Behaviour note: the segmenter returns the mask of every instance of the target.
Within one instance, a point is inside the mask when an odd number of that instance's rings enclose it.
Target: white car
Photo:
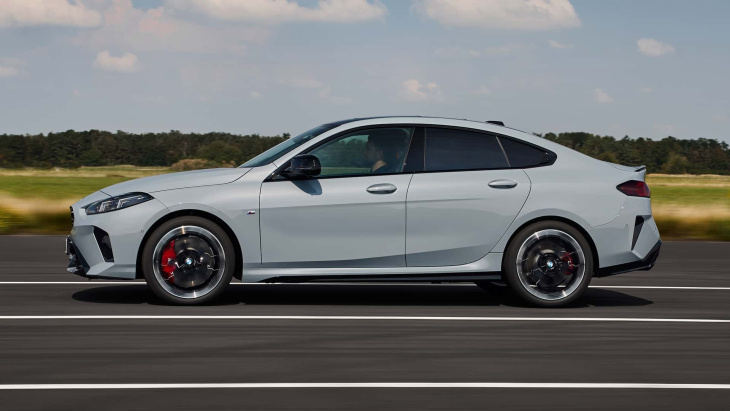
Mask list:
[[[550,141],[503,126],[500,122],[482,122],[428,117],[383,117],[356,119],[325,124],[283,142],[237,168],[202,170],[149,177],[113,185],[87,197],[70,207],[74,223],[67,244],[70,271],[89,278],[144,279],[156,295],[167,303],[192,304],[209,302],[222,294],[232,278],[249,282],[372,281],[475,282],[483,286],[502,281],[527,302],[539,306],[560,306],[574,301],[584,293],[592,277],[652,268],[662,244],[652,214],[644,167],[629,167],[599,161]]]

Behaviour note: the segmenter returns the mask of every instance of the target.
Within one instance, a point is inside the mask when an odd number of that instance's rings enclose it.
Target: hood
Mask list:
[[[226,184],[234,181],[240,178],[248,172],[251,168],[222,168],[220,169],[213,169],[199,170],[166,174],[142,178],[124,182],[107,187],[99,191],[112,196],[135,192],[152,193],[160,191],[203,186]]]

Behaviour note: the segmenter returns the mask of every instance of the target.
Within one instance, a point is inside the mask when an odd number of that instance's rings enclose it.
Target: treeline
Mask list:
[[[127,164],[139,166],[170,166],[184,159],[205,159],[208,165],[238,165],[290,137],[287,133],[280,136],[238,135],[227,133],[182,133],[178,131],[136,134],[119,131],[115,133],[95,130],[85,131],[70,130],[65,132],[34,135],[0,135],[0,168],[37,167],[44,168],[59,167],[102,166]],[[705,138],[687,140],[668,137],[658,141],[644,138],[633,139],[628,137],[618,139],[581,132],[547,133],[542,137],[605,161],[629,165],[646,165],[650,173],[730,174],[730,148],[727,143]]]
[[[631,139],[627,136],[618,140],[609,136],[600,136],[583,132],[568,132],[559,134],[547,133],[542,137],[581,152],[592,157],[609,162],[627,165],[646,165],[648,173],[687,174],[730,174],[730,146],[725,142],[720,142],[714,139],[701,138],[697,139],[678,139],[670,136],[657,141],[644,138]]]
[[[169,132],[136,134],[119,131],[115,133],[95,130],[85,131],[70,130],[65,132],[34,135],[0,135],[0,167],[8,168],[27,167],[38,167],[42,168],[61,167],[75,168],[82,166],[132,165],[141,166],[169,166],[183,159],[194,158],[206,159],[215,165],[238,165],[289,138],[287,133],[280,136],[266,137],[258,135],[239,135],[215,132],[202,134],[192,133],[183,133],[174,130]]]

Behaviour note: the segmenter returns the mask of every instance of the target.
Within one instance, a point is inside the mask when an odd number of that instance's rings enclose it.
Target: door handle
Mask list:
[[[494,180],[488,183],[489,186],[493,188],[504,189],[513,188],[517,186],[518,184],[516,181],[507,179],[500,179],[498,180]]]
[[[377,184],[369,186],[367,189],[368,192],[374,194],[389,194],[394,193],[397,189],[396,185],[384,183],[386,184]]]

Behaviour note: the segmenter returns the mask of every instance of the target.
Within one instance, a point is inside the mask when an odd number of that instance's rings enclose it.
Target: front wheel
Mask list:
[[[142,258],[142,270],[147,283],[155,295],[168,304],[186,305],[204,304],[212,301],[224,292],[231,280],[236,262],[235,250],[231,241],[224,230],[209,220],[200,217],[189,216],[175,218],[160,225],[150,236],[144,248]]]
[[[594,262],[590,246],[585,237],[571,225],[557,221],[542,221],[526,227],[518,232],[506,250],[503,262],[503,274],[512,291],[523,300],[533,305],[544,307],[556,307],[568,304],[581,297],[589,285],[593,272]]]

